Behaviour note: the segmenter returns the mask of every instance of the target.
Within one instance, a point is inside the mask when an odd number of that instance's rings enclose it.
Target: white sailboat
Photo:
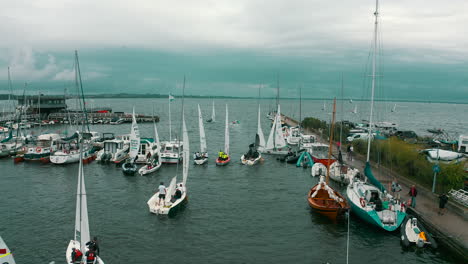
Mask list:
[[[176,139],[172,139],[171,113],[171,101],[174,100],[174,96],[169,95],[169,141],[166,141],[162,143],[161,157],[162,163],[171,164],[175,164],[179,163],[182,159],[180,155],[180,151],[183,151],[183,143]]]
[[[199,104],[198,107],[198,115],[199,123],[200,143],[200,152],[195,153],[194,156],[194,163],[198,165],[202,165],[208,161],[208,157],[206,139],[205,133],[202,116],[201,110]]]
[[[228,111],[228,106],[226,103],[226,111],[225,130],[225,138],[224,151],[218,155],[217,159],[216,160],[216,165],[220,166],[224,166],[228,164],[230,161],[229,140],[229,130]]]
[[[13,264],[17,263],[15,261],[12,253],[0,235],[0,259],[1,263],[6,264]]]
[[[155,135],[155,145],[152,150],[151,152],[152,154],[146,165],[140,168],[138,172],[142,176],[156,171],[160,168],[162,164],[161,159],[161,145],[156,125],[153,118],[154,131]]]
[[[212,103],[212,114],[210,119],[206,121],[209,122],[215,122],[215,109],[214,100]]]
[[[286,141],[285,141],[282,129],[281,120],[280,105],[278,105],[278,110],[275,117],[265,148],[263,150],[259,150],[263,152],[261,153],[284,155],[288,153]]]
[[[356,104],[354,108],[351,112],[351,113],[356,114],[357,114],[357,106]]]
[[[255,145],[250,145],[249,147],[249,151],[247,154],[243,154],[241,157],[241,163],[245,165],[254,165],[258,163],[261,159],[262,158],[260,152],[264,150],[265,148],[265,141],[263,133],[261,126],[261,110],[260,105],[259,103],[258,116],[258,124],[256,136],[255,141]]]
[[[187,203],[188,200],[186,183],[188,177],[189,159],[189,144],[188,135],[184,116],[183,114],[182,124],[183,136],[183,140],[184,148],[182,153],[183,157],[183,178],[182,182],[176,183],[177,179],[177,175],[173,177],[169,186],[166,192],[166,197],[163,203],[159,203],[159,192],[155,193],[147,202],[150,212],[155,214],[166,215],[172,216],[183,206]]]
[[[373,123],[373,116],[374,94],[376,83],[377,49],[378,25],[378,0],[376,0],[376,5],[374,29],[372,65],[372,74],[370,112],[368,135],[367,158],[364,172],[369,182],[360,180],[355,176],[347,187],[346,194],[348,200],[351,206],[351,210],[362,219],[370,224],[387,231],[393,231],[399,228],[406,216],[405,210],[398,200],[394,200],[392,196],[387,193],[385,188],[373,175],[370,163],[370,150],[372,137]],[[383,200],[386,200],[392,206],[383,206]]]
[[[92,253],[89,248],[87,244],[90,240],[89,222],[88,215],[87,202],[87,198],[84,177],[82,156],[79,160],[78,182],[77,187],[76,214],[75,215],[75,228],[74,239],[70,241],[66,251],[66,257],[67,263],[86,263],[86,254]],[[83,255],[81,262],[72,262],[72,253],[75,249],[80,250]],[[96,256],[96,262],[94,263],[105,264],[99,256]]]
[[[124,174],[133,175],[137,170],[137,166],[135,162],[136,157],[137,157],[140,145],[140,138],[139,129],[136,121],[135,114],[135,110],[133,107],[132,120],[131,130],[130,137],[130,144],[129,157],[126,161],[122,166],[122,169]]]

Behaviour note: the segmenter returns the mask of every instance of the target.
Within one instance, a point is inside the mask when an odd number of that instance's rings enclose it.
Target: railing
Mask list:
[[[462,189],[456,190],[453,189],[449,191],[449,195],[455,199],[458,202],[467,207],[468,207],[468,191],[466,191]]]

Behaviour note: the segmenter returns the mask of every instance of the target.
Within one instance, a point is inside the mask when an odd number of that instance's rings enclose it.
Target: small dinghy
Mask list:
[[[255,144],[250,144],[249,147],[249,151],[245,154],[241,156],[241,163],[244,165],[252,165],[250,166],[257,164],[261,159],[262,158],[260,153],[258,151],[255,146]]]
[[[14,264],[16,263],[13,256],[12,252],[9,249],[6,244],[3,240],[1,236],[0,237],[0,262],[3,264]]]
[[[198,113],[199,123],[200,143],[200,152],[194,153],[194,163],[198,165],[202,165],[208,161],[208,157],[206,139],[202,116],[199,104],[198,107]]]
[[[187,189],[186,183],[187,183],[189,163],[189,142],[187,130],[185,122],[185,118],[183,116],[182,122],[183,140],[184,148],[182,153],[183,159],[182,158],[183,164],[183,181],[178,183],[177,183],[177,175],[173,177],[169,186],[166,191],[166,196],[163,202],[160,201],[159,195],[159,191],[154,194],[147,202],[148,207],[150,212],[155,214],[173,216],[181,208],[188,202]]]
[[[404,246],[408,247],[413,244],[421,248],[426,246],[430,246],[432,248],[437,248],[437,244],[434,239],[418,221],[416,217],[409,217],[407,216],[400,229],[401,233],[401,241]]]
[[[153,154],[148,161],[147,164],[139,169],[138,172],[141,176],[149,174],[156,171],[160,168],[162,164],[161,159],[161,145],[156,125],[154,121],[153,121],[155,137],[156,142],[155,147],[155,149],[153,149]]]
[[[216,160],[216,165],[220,166],[224,166],[228,164],[230,162],[229,147],[229,130],[228,111],[228,107],[226,104],[226,111],[225,130],[225,138],[224,153],[222,150],[219,154],[217,159]]]
[[[335,162],[331,164],[330,169],[330,178],[335,181],[341,183],[345,184],[349,184],[352,178],[353,179],[359,172],[359,170],[355,169],[340,163],[341,162]]]
[[[130,138],[130,146],[129,157],[126,161],[122,166],[122,170],[124,174],[129,175],[134,175],[137,171],[137,166],[135,162],[136,161],[140,145],[140,136],[138,126],[135,117],[135,112],[133,108],[132,121],[131,131]]]
[[[312,158],[309,152],[308,151],[304,151],[300,156],[297,161],[296,164],[297,167],[302,167],[304,168],[313,167],[314,163]]]
[[[440,161],[445,162],[455,162],[464,159],[464,154],[462,153],[439,149],[426,149],[422,151],[427,154],[427,160],[433,163],[436,162]]]
[[[206,121],[210,123],[212,122],[215,122],[215,109],[214,100],[212,103],[212,113],[211,118]]]
[[[326,172],[327,170],[326,166],[321,163],[314,163],[311,169],[311,175],[315,177],[318,176],[326,176]]]

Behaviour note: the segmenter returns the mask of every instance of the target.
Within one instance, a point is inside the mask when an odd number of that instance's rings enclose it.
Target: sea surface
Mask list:
[[[239,159],[254,140],[257,126],[258,101],[251,99],[215,99],[216,123],[204,123],[210,158],[209,163],[203,166],[190,165],[187,185],[189,200],[187,207],[173,218],[150,214],[146,202],[153,194],[161,181],[167,184],[174,175],[181,177],[181,166],[165,165],[156,173],[145,176],[124,176],[120,168],[113,165],[102,165],[95,162],[85,166],[84,170],[86,182],[91,236],[97,236],[100,242],[101,256],[106,263],[326,263],[345,263],[349,252],[349,263],[461,263],[445,250],[414,249],[406,250],[400,246],[399,232],[388,233],[368,225],[353,215],[335,222],[310,210],[306,199],[307,191],[319,180],[312,177],[309,170],[278,162],[275,156],[266,156],[264,162],[253,167],[241,166]],[[0,159],[0,234],[13,251],[18,264],[47,263],[65,263],[65,250],[74,233],[75,205],[78,164],[61,166],[25,162],[15,165],[11,158]],[[394,103],[376,102],[378,121],[396,121],[402,129],[424,134],[426,128],[444,128],[455,136],[468,132],[468,104],[397,103],[396,111],[391,113]],[[162,120],[157,124],[161,140],[168,140],[168,99],[95,99],[88,101],[88,106],[110,106],[115,111],[131,112],[133,106],[136,112],[150,114],[154,111]],[[184,99],[185,115],[189,132],[191,152],[199,150],[198,120],[196,106],[200,103],[205,121],[211,114],[211,99]],[[229,104],[229,121],[239,120],[240,124],[230,126],[230,136],[232,161],[227,167],[216,167],[214,162],[216,154],[224,145],[225,104]],[[303,100],[301,117],[314,116],[326,120],[330,119],[331,102],[327,101],[323,111],[323,101]],[[339,119],[355,121],[368,118],[364,114],[369,106],[368,102],[345,102],[342,111],[337,113]],[[181,99],[177,98],[171,105],[173,137],[180,135]],[[93,125],[90,130],[120,134],[130,133],[130,124],[117,125]],[[299,120],[299,100],[281,100],[282,112]],[[269,135],[270,123],[265,113],[274,109],[274,100],[262,100],[262,125],[265,137]],[[34,129],[34,133],[63,132],[71,129],[65,125]],[[152,123],[139,124],[141,136],[153,137]],[[358,104],[358,114],[351,114],[354,104]]]

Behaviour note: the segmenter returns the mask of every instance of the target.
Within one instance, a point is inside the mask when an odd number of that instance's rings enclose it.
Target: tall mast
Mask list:
[[[302,85],[301,85],[299,90],[301,91],[299,91],[300,99],[299,115],[299,133],[301,133],[301,129],[302,117],[302,112],[301,114],[302,106]]]
[[[336,98],[334,98],[333,111],[331,126],[330,131],[329,149],[328,154],[328,158],[327,175],[326,180],[327,186],[329,182],[330,164],[331,166],[330,161],[332,154],[332,146],[334,133],[334,129],[336,110]]]
[[[279,88],[279,73],[277,73],[277,91],[276,104],[279,105],[279,95],[280,97]]]
[[[169,93],[169,142],[171,142],[172,135],[171,130],[172,130],[171,127],[171,106],[170,108],[171,104],[171,96]]]
[[[78,53],[76,49],[75,51],[75,72],[76,70],[75,75],[76,73],[75,81],[78,89],[80,90],[82,102],[82,109],[84,114],[83,127],[83,132],[85,129],[85,123],[88,133],[90,130],[89,128],[88,117],[85,102],[84,93],[82,83],[81,73],[79,64]]]
[[[341,151],[342,137],[343,119],[343,113],[344,115],[343,107],[343,103],[344,99],[343,95],[344,85],[343,73],[342,72],[341,85],[341,105],[340,109],[341,113],[340,112],[341,117],[340,128],[340,138],[339,151]]]
[[[373,50],[372,69],[372,78],[371,99],[371,105],[370,112],[369,125],[369,129],[367,153],[367,157],[366,161],[369,162],[370,158],[370,150],[372,138],[373,122],[373,117],[374,95],[375,86],[376,68],[376,63],[377,47],[377,43],[378,21],[378,0],[376,0],[376,10],[374,14],[375,15],[374,36]]]

